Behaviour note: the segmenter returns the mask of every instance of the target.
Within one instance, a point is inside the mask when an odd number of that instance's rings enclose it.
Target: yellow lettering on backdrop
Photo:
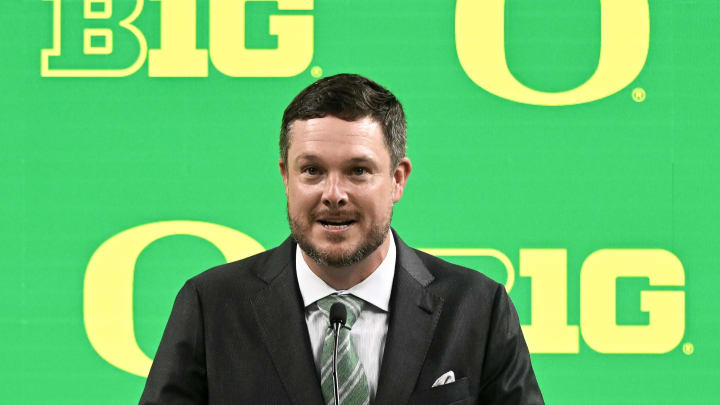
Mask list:
[[[567,319],[567,253],[565,249],[520,249],[520,276],[531,277],[531,302],[532,320],[531,325],[523,326],[522,329],[530,351],[534,353],[579,353],[579,335],[578,326],[569,326]]]
[[[61,0],[43,0],[53,2],[53,48],[41,50],[41,76],[46,77],[119,77],[128,76],[134,73],[144,64],[147,54],[147,42],[141,31],[132,24],[142,12],[144,5],[144,0],[137,0],[135,8],[129,16],[119,22],[118,26],[128,31],[137,39],[139,46],[139,51],[136,59],[131,65],[121,69],[50,69],[50,58],[61,56],[62,51]],[[86,29],[83,34],[84,40],[83,53],[87,55],[110,55],[113,51],[113,35],[109,28],[103,29]],[[112,0],[84,0],[83,15],[86,19],[109,19],[112,15]],[[103,46],[95,47],[90,43],[93,36],[102,36],[105,42]],[[103,7],[102,11],[92,11],[92,3],[101,3]]]
[[[234,77],[285,77],[297,75],[306,69],[312,60],[313,50],[313,17],[308,15],[270,15],[270,34],[278,36],[278,49],[246,49],[245,44],[245,4],[250,0],[210,0],[210,56],[214,66],[223,74]],[[277,0],[279,10],[313,10],[313,0]]]
[[[83,37],[83,53],[86,55],[108,55],[113,53],[113,32],[109,29],[88,29],[90,28],[84,30]],[[97,46],[92,44],[92,39],[98,37],[103,38],[103,46]]]
[[[685,320],[685,296],[683,291],[641,291],[641,310],[649,313],[649,326],[616,325],[616,279],[622,277],[647,277],[651,286],[683,286],[685,282],[684,269],[677,257],[670,252],[658,249],[626,249],[605,249],[594,252],[586,259],[581,269],[581,330],[586,343],[594,350],[603,353],[665,353],[676,347],[680,342],[684,334]]]
[[[83,9],[83,14],[85,19],[109,19],[112,15],[112,0],[84,0]],[[93,10],[93,3],[102,5],[101,9],[97,10]]]
[[[167,221],[147,224],[132,228],[115,235],[102,244],[92,255],[85,274],[83,307],[85,327],[90,342],[99,355],[115,367],[139,376],[147,376],[152,362],[140,349],[135,338],[133,316],[133,283],[135,262],[142,251],[151,243],[161,238],[172,235],[190,235],[205,239],[214,244],[221,252],[228,262],[238,260],[263,251],[263,247],[252,238],[236,230],[211,223],[192,221]]]
[[[196,19],[197,7],[196,0],[152,0],[161,2],[161,48],[149,50],[149,76],[154,77],[208,77],[208,51],[204,49],[197,49],[196,45],[197,35],[197,24]]]
[[[552,106],[569,105],[591,102],[611,95],[627,86],[635,79],[644,66],[648,52],[650,27],[648,0],[601,0],[601,46],[598,66],[593,75],[582,85],[572,90],[560,92],[544,92],[533,90],[520,83],[508,69],[505,51],[505,0],[456,0],[456,45],[459,61],[469,78],[485,90],[497,96],[521,103]]]

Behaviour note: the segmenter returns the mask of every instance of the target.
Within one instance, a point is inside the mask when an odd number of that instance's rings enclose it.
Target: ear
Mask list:
[[[393,175],[394,184],[393,197],[393,202],[398,202],[401,198],[403,194],[408,178],[412,170],[412,164],[408,157],[404,157],[399,163],[394,170]]]
[[[280,158],[278,163],[283,181],[286,195],[287,198],[288,192],[288,168],[282,158]]]

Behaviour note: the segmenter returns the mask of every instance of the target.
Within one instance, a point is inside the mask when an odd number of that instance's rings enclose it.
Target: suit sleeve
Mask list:
[[[207,384],[203,320],[199,295],[197,290],[190,280],[182,287],[177,296],[168,322],[154,360],[139,405],[196,405],[207,404]]]
[[[484,366],[482,371],[483,379],[478,403],[497,405],[543,405],[544,401],[533,371],[527,346],[523,336],[516,311],[503,286],[499,285],[495,294],[494,305]]]

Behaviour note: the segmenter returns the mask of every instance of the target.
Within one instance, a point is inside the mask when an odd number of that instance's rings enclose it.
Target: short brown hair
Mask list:
[[[406,155],[406,139],[407,135],[405,115],[401,104],[391,92],[375,82],[365,77],[355,74],[339,74],[318,80],[300,92],[292,101],[285,110],[283,115],[279,146],[281,158],[287,163],[291,126],[294,121],[331,116],[348,121],[353,121],[366,117],[370,117],[379,123],[383,131],[385,142],[391,157],[391,169],[395,168]]]

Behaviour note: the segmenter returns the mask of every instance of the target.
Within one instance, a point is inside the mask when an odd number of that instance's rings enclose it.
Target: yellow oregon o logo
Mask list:
[[[630,84],[642,70],[648,54],[650,25],[649,20],[649,8],[647,0],[601,0],[601,48],[597,69],[587,81],[577,88],[561,92],[540,92],[527,87],[518,81],[508,69],[505,52],[504,25],[505,0],[458,0],[456,6],[456,45],[459,61],[469,78],[479,86],[497,96],[521,103],[551,106],[571,105],[591,102],[613,94]]]
[[[218,248],[228,262],[242,259],[265,250],[258,242],[243,233],[217,224],[195,221],[166,221],[142,225],[124,231],[107,240],[95,251],[90,260],[85,274],[83,307],[85,328],[90,342],[99,355],[111,364],[127,372],[144,377],[148,374],[152,361],[139,347],[135,338],[133,316],[133,283],[135,263],[141,252],[151,243],[163,237],[174,235],[190,235],[206,239]]]

